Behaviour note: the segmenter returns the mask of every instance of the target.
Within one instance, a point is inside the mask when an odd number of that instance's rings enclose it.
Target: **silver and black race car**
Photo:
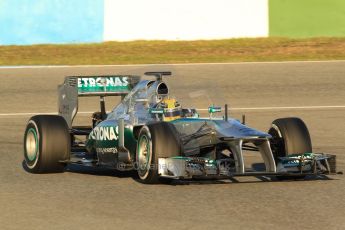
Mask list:
[[[105,167],[117,170],[136,170],[141,181],[145,183],[158,183],[162,178],[177,179],[221,179],[239,176],[272,176],[283,178],[303,178],[308,175],[322,175],[336,173],[336,155],[320,153],[313,153],[309,132],[304,122],[298,118],[284,118],[276,119],[267,133],[248,127],[244,123],[229,117],[227,106],[221,117],[215,115],[221,113],[222,107],[209,106],[207,117],[201,117],[196,109],[183,107],[169,92],[169,87],[162,78],[172,74],[169,72],[148,72],[144,75],[153,76],[155,80],[143,80],[138,76],[121,75],[107,76],[74,76],[66,77],[64,83],[58,87],[59,95],[59,115],[36,115],[29,119],[24,136],[24,165],[28,171],[36,173],[63,172],[67,164],[79,164]],[[94,112],[90,126],[73,126],[73,122],[78,110],[78,97],[96,96],[100,98],[100,112]],[[244,151],[254,151],[261,154],[265,167],[260,171],[245,167]],[[106,113],[104,96],[120,96],[122,101],[110,112]]]

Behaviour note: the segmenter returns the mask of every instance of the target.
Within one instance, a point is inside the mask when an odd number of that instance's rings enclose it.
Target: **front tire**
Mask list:
[[[280,157],[284,157],[288,156],[292,154],[299,154],[308,153],[312,152],[312,147],[310,135],[307,127],[303,121],[300,118],[292,117],[290,118],[282,118],[274,120],[271,127],[268,132],[272,137],[271,146],[273,154],[276,160]]]
[[[45,173],[62,172],[66,164],[62,162],[69,160],[70,150],[70,136],[68,126],[63,117],[55,115],[38,115],[31,118],[28,122],[24,136],[24,166],[29,172],[36,173]]]
[[[301,154],[308,153],[312,152],[312,147],[310,135],[307,127],[303,121],[299,118],[291,117],[293,118],[282,118],[274,120],[271,127],[268,132],[272,137],[270,142],[272,151],[276,163],[277,165],[279,161],[279,157],[286,157],[292,154]],[[275,177],[279,180],[302,179],[306,176],[297,175],[292,176],[279,176]]]
[[[181,149],[177,131],[173,124],[165,122],[158,122],[151,124],[142,127],[139,133],[138,140],[136,155],[136,165],[139,178],[141,182],[148,184],[154,184],[160,182],[158,171],[158,158],[166,158],[174,156],[179,156],[181,152]]]

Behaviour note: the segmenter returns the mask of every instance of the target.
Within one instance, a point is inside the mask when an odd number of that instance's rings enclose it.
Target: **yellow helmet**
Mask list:
[[[163,117],[163,121],[170,121],[175,120],[181,118],[182,109],[181,108],[180,104],[174,99],[168,98],[163,98],[159,104],[159,108],[160,107],[164,109]]]

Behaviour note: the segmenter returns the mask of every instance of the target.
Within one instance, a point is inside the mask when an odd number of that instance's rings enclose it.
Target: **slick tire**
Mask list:
[[[136,155],[136,165],[139,178],[142,183],[149,184],[155,184],[163,181],[159,178],[158,169],[158,158],[166,158],[174,156],[179,156],[181,152],[181,145],[179,141],[178,133],[176,129],[173,124],[165,122],[159,122],[151,124],[142,127],[139,133],[138,140]]]
[[[274,120],[271,127],[268,132],[272,137],[270,144],[275,161],[277,163],[279,157],[284,157],[288,156],[292,154],[299,154],[308,153],[312,152],[312,147],[310,135],[308,129],[303,121],[299,118],[291,117],[293,118],[282,118]],[[306,176],[277,176],[276,178],[279,180],[302,179]]]
[[[38,115],[33,117],[28,121],[24,136],[24,161],[23,163],[26,170],[32,173],[50,173],[63,172],[66,164],[63,162],[69,160],[70,156],[70,135],[68,126],[63,117],[56,115]]]
[[[271,142],[271,146],[273,154],[276,160],[279,157],[283,157],[287,156],[291,154],[297,154],[308,153],[312,152],[312,147],[310,135],[308,129],[303,121],[299,118],[292,117],[290,118],[282,118],[274,120],[271,127],[268,132],[273,138]]]

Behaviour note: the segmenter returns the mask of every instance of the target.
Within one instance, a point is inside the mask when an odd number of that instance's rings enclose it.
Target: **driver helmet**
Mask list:
[[[163,113],[163,121],[170,121],[175,120],[181,118],[182,111],[181,106],[175,99],[169,98],[164,98],[159,102],[159,106],[157,107],[163,108],[164,112]]]

